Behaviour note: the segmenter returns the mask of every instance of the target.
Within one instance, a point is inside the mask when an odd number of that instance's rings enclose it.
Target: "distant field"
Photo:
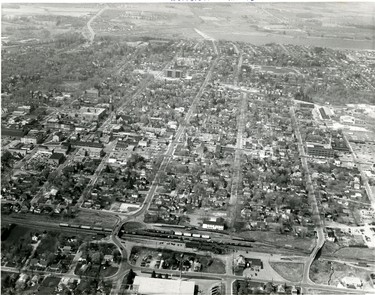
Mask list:
[[[14,15],[18,16],[27,15],[50,14],[55,15],[61,15],[74,16],[78,17],[87,15],[91,13],[97,12],[100,8],[96,5],[92,5],[83,7],[76,5],[68,4],[70,5],[55,5],[51,4],[27,5],[20,4],[18,8],[13,8],[5,6],[5,8],[2,4],[2,14],[7,15]]]

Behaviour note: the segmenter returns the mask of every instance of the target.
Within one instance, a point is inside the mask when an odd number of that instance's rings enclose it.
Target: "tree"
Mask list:
[[[94,252],[96,253],[92,254],[91,259],[92,259],[92,263],[96,264],[100,264],[103,258],[103,254],[100,252]]]

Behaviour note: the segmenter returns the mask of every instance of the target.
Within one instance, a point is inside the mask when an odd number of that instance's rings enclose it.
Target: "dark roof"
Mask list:
[[[217,225],[224,225],[224,222],[219,220],[215,221],[210,221],[208,220],[203,222],[204,224]]]
[[[102,148],[104,147],[102,143],[92,142],[73,141],[70,143],[74,146],[83,147],[87,147]]]
[[[22,137],[27,133],[24,130],[20,129],[10,128],[6,128],[2,127],[1,130],[1,136],[21,137]]]
[[[64,155],[61,153],[53,153],[50,158],[51,159],[58,159],[59,160],[64,158]]]

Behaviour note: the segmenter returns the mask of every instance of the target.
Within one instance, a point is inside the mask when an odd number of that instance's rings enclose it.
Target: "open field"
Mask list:
[[[303,271],[304,265],[301,263],[281,262],[270,262],[271,267],[281,276],[286,279],[293,282],[298,282],[302,280],[303,275]]]
[[[107,214],[100,212],[95,212],[79,211],[74,219],[71,220],[72,223],[88,225],[96,226],[100,226],[106,228],[110,228],[114,227],[117,221],[117,219],[112,215]]]
[[[369,261],[375,261],[374,249],[366,248],[362,248],[346,247],[348,248],[343,248],[336,251],[334,254],[335,257],[344,258],[359,259]]]
[[[44,3],[38,5],[22,4],[12,5],[2,4],[2,14],[9,15],[19,16],[28,15],[43,15],[47,14],[52,15],[63,15],[80,17],[81,16],[85,16],[91,13],[95,13],[100,9],[98,5],[77,5],[71,4],[67,5],[51,4]]]
[[[240,237],[255,239],[256,242],[270,243],[274,246],[276,246],[293,249],[302,249],[307,252],[311,251],[314,247],[315,243],[315,238],[304,238],[304,239],[296,237],[289,235],[282,235],[274,232],[258,231],[246,231],[248,232],[243,232],[239,234]]]

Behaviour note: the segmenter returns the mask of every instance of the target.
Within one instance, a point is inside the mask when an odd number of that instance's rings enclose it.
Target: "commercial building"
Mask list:
[[[31,144],[29,143],[36,145],[36,144],[40,144],[43,140],[45,136],[44,132],[41,132],[37,130],[30,130],[28,133],[28,134],[21,138],[21,142],[25,144]]]
[[[71,142],[71,146],[76,148],[80,148],[87,152],[90,156],[97,157],[101,157],[103,154],[103,149],[104,147],[102,143],[92,142],[74,141],[75,142]]]
[[[49,159],[48,160],[49,163],[54,164],[60,165],[65,159],[65,158],[64,154],[58,153],[53,153]]]
[[[212,218],[209,220],[203,221],[203,225],[201,226],[205,229],[218,230],[224,230],[224,221],[218,220],[220,219]]]
[[[141,295],[161,295],[159,294],[168,295],[193,295],[195,288],[195,281],[187,281],[167,279],[153,278],[148,277],[136,276],[134,280],[133,286],[134,294]]]
[[[166,77],[171,78],[182,78],[182,72],[181,70],[171,69],[167,69],[165,72]]]
[[[322,145],[314,144],[307,144],[307,154],[312,156],[321,157],[334,157],[334,151],[332,148],[328,148]]]
[[[87,121],[91,122],[98,121],[104,117],[106,112],[107,111],[103,108],[85,107],[81,107],[81,108],[79,112],[79,116],[83,121]]]

